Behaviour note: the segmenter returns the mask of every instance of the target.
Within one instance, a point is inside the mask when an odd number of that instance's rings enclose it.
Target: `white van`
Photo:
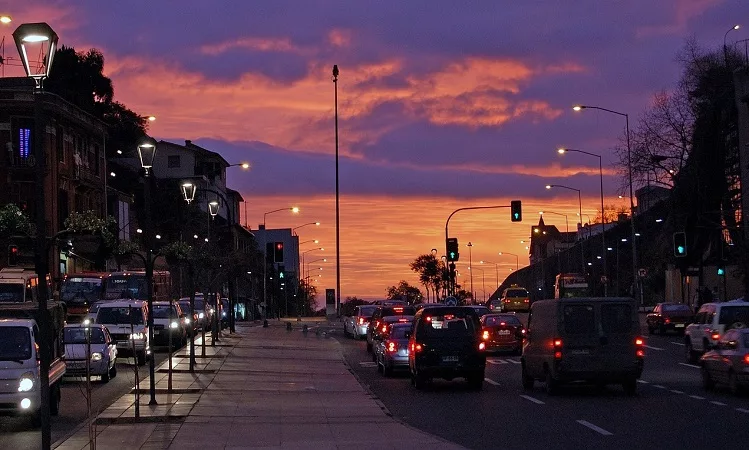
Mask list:
[[[687,326],[685,332],[685,353],[687,362],[694,364],[698,361],[701,355],[710,350],[715,346],[727,330],[745,328],[749,327],[749,303],[739,299],[726,302],[714,303],[707,303],[702,305],[695,316],[694,322]]]
[[[147,320],[149,314],[146,301],[132,300],[101,301],[96,316],[96,323],[105,325],[109,331],[112,338],[116,343],[118,356],[132,356],[136,358],[137,364],[141,366],[145,364],[147,359],[151,354]]]

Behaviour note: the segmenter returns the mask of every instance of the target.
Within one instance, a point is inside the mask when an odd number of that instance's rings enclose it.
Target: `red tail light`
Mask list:
[[[636,355],[639,359],[640,358],[644,357],[644,350],[642,349],[637,349],[636,351]]]
[[[490,336],[490,332],[488,330],[484,330],[482,334],[482,339],[484,340],[488,340]]]
[[[714,340],[719,340],[720,338],[720,334],[716,331],[712,331],[711,334],[711,338]]]
[[[524,299],[524,303],[529,303],[529,299],[525,298],[527,299]]]
[[[506,303],[510,303],[510,300],[509,299],[505,299],[504,302]]]
[[[526,330],[523,328],[521,328],[521,334],[526,334]]]
[[[500,326],[506,326],[506,322],[500,322]]]
[[[746,354],[743,359],[744,363],[749,365],[749,354]]]
[[[360,317],[358,320],[359,325],[363,325],[364,323],[364,318]]]
[[[556,351],[554,355],[554,356],[556,360],[560,360],[562,357],[562,352],[560,351]]]
[[[404,310],[404,308],[400,307],[395,307],[393,310],[397,313],[402,313]]]
[[[641,346],[645,344],[644,343],[643,339],[638,337],[638,338],[635,339],[635,343],[637,346]]]
[[[388,352],[393,353],[398,351],[398,346],[396,342],[392,341],[388,341],[386,344],[386,348]]]
[[[414,352],[419,352],[423,350],[423,348],[421,344],[417,343],[412,343],[411,346],[411,351]]]
[[[670,318],[665,318],[664,321],[665,324],[669,324],[670,322]]]
[[[563,343],[561,339],[554,339],[553,342],[553,346],[555,350],[554,356],[555,360],[559,360],[562,359],[562,351],[561,351]]]
[[[553,342],[553,346],[556,348],[561,348],[562,346],[562,340],[560,339],[555,339]]]
[[[381,330],[383,333],[387,331],[387,325],[384,325]]]

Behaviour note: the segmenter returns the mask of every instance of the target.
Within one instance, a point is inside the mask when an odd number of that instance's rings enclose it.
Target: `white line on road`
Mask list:
[[[542,401],[533,397],[526,395],[520,395],[520,397],[532,402],[536,404],[544,404],[546,403]]]
[[[710,401],[710,403],[718,406],[726,406],[726,404],[718,401]]]
[[[654,387],[660,389],[666,389],[666,387],[661,385],[659,385],[653,384],[655,385],[651,385]]]
[[[649,382],[646,382],[648,381],[638,379],[637,382],[643,384],[649,384]]]
[[[685,343],[681,342],[672,342],[674,341],[670,342],[671,344],[681,346],[685,346]]]
[[[670,392],[677,394],[684,394],[684,392],[679,390],[670,390]]]
[[[749,410],[748,409],[740,408],[736,408],[736,411],[744,413],[749,413]]]
[[[489,378],[484,378],[485,381],[490,384],[494,386],[500,386],[500,383],[497,382]]]
[[[689,395],[689,397],[697,400],[703,400],[706,398],[701,396],[695,395]]]
[[[491,364],[498,365],[506,364],[508,363],[504,360],[498,359],[487,359],[487,362]]]
[[[514,364],[521,364],[521,362],[520,361],[509,359],[511,360],[507,360],[511,363]]]
[[[700,366],[686,363],[679,363],[677,364],[685,366],[687,367],[699,369],[701,368]]]
[[[614,434],[610,432],[591,423],[587,421],[583,420],[577,420],[577,424],[578,423],[592,430],[597,432],[602,435],[609,436],[613,435]]]
[[[374,362],[368,361],[364,361],[359,363],[359,365],[362,367],[376,367],[378,363]]]
[[[664,350],[663,348],[655,347],[647,345],[644,345],[642,346],[651,350],[661,351]]]

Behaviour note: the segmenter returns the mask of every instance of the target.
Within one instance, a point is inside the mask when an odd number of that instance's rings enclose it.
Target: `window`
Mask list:
[[[65,327],[63,341],[67,344],[87,344],[86,331],[89,328],[81,327]],[[100,328],[91,327],[91,337],[90,342],[93,344],[101,344],[105,343],[105,336],[103,330]]]
[[[632,309],[630,305],[624,304],[605,304],[601,306],[601,325],[604,333],[626,333],[632,330]]]
[[[138,307],[100,307],[98,311],[96,320],[98,324],[130,324],[132,320],[132,325],[140,325],[144,324],[142,309]],[[130,314],[132,311],[132,318],[131,318]]]
[[[566,305],[563,312],[565,332],[569,334],[594,334],[596,331],[594,309],[593,305]]]
[[[470,336],[476,334],[476,329],[473,317],[465,313],[459,314],[455,314],[447,311],[440,314],[434,314],[424,315],[419,325],[424,329],[426,336],[450,338],[462,336]]]
[[[5,361],[14,360],[19,361],[28,360],[31,356],[31,340],[29,330],[24,327],[3,327],[0,331],[0,360]]]
[[[509,325],[513,326],[517,326],[522,325],[520,321],[517,317],[506,315],[508,316],[488,316],[486,319],[486,326],[497,326],[503,323]]]
[[[359,307],[359,311],[358,315],[364,317],[371,317],[376,309],[374,306],[368,307],[361,306],[363,307]]]
[[[179,168],[180,166],[180,155],[169,155],[168,158],[167,165],[168,163],[168,168]]]
[[[28,158],[32,155],[33,143],[33,135],[34,123],[33,119],[25,118],[19,118],[14,121],[13,132],[13,159],[17,161],[17,163],[25,163]]]
[[[527,290],[522,288],[514,288],[510,289],[506,289],[508,290],[505,292],[505,296],[509,298],[527,298],[529,295]]]
[[[749,306],[725,306],[720,309],[719,324],[726,325],[730,328],[742,328],[749,325]]]

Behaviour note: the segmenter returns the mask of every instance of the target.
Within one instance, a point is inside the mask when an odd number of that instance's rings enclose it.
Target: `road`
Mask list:
[[[60,413],[57,417],[52,417],[51,439],[53,443],[66,435],[84,423],[87,417],[86,387],[85,378],[76,377],[74,378],[65,378],[62,385]],[[135,373],[132,359],[118,358],[117,367],[118,375],[107,383],[103,383],[97,379],[92,380],[92,411],[94,415],[108,406],[118,398],[130,391],[135,385]],[[25,449],[41,447],[41,436],[39,430],[30,428],[28,418],[22,417],[0,417],[0,449]],[[156,367],[167,358],[166,349],[156,347],[155,361]],[[139,375],[142,381],[148,375],[148,363],[139,369]],[[148,383],[142,384],[140,389],[148,389]]]
[[[330,333],[341,343],[345,359],[362,383],[372,391],[396,418],[421,430],[432,433],[469,448],[538,449],[548,450],[578,448],[614,449],[631,448],[647,449],[726,448],[749,440],[749,396],[734,397],[725,391],[703,391],[698,367],[684,364],[682,338],[676,335],[646,336],[646,356],[645,369],[635,397],[625,396],[620,386],[609,386],[603,390],[590,386],[565,387],[559,395],[552,397],[544,393],[542,382],[529,392],[523,391],[520,381],[520,357],[493,355],[487,358],[486,378],[482,392],[469,391],[461,378],[453,381],[435,380],[433,387],[423,392],[413,389],[406,374],[387,379],[379,374],[365,349],[365,342],[344,338],[340,328]]]

